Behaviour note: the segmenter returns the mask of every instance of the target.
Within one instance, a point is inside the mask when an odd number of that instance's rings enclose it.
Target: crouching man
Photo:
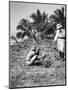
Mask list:
[[[26,57],[26,63],[27,65],[31,65],[38,61],[39,60],[41,59],[39,57],[38,59],[39,51],[41,50],[38,49],[37,51],[35,46],[33,46],[29,52]]]
[[[53,43],[56,41],[57,41],[57,48],[59,52],[60,56],[60,59],[64,59],[64,55],[65,47],[65,30],[63,29],[61,24],[57,24],[57,28],[55,37]]]

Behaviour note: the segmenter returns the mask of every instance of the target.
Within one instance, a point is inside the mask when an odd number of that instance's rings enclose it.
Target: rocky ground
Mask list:
[[[10,54],[9,59],[10,57],[9,64],[9,73],[10,71],[9,75],[10,74],[9,78],[10,80],[10,85],[9,83],[10,88],[28,87],[39,86],[57,85],[65,85],[65,59],[64,61],[60,60],[59,54],[57,48],[56,50],[56,45],[52,44],[52,41],[51,40],[47,40],[43,41],[39,44],[36,44],[36,48],[37,47],[41,49],[41,53],[40,51],[41,54],[45,52],[46,54],[46,56],[44,60],[42,60],[42,64],[38,64],[31,66],[27,66],[25,62],[26,62],[25,60],[26,56],[30,49],[34,44],[32,41],[33,40],[25,40],[25,41],[20,43],[16,45],[10,46]]]

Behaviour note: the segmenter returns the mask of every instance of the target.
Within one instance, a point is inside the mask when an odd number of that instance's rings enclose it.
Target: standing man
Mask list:
[[[57,28],[55,37],[53,43],[56,41],[57,41],[57,48],[59,52],[60,56],[60,59],[64,59],[64,55],[65,47],[65,30],[63,29],[61,24],[57,24],[56,28]]]

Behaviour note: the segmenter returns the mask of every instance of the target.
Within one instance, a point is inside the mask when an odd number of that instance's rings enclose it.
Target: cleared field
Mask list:
[[[60,60],[59,54],[57,48],[56,50],[56,45],[52,44],[52,41],[50,40],[45,40],[41,42],[39,43],[41,44],[36,44],[36,47],[40,48],[41,50],[40,54],[44,53],[45,51],[46,55],[46,56],[44,60],[42,60],[42,64],[35,65],[29,66],[28,66],[24,63],[26,62],[25,58],[31,47],[32,46],[35,44],[31,41],[33,40],[25,40],[25,41],[18,44],[19,45],[10,46],[10,59],[9,64],[10,78],[9,76],[10,82],[10,88],[25,87],[41,86],[56,85],[65,85],[65,59],[64,61]]]

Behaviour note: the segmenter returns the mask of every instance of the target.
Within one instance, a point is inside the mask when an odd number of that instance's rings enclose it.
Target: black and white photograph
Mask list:
[[[27,2],[25,2],[21,1],[9,1],[9,88],[13,89],[18,88],[27,88],[40,87],[59,86],[65,86],[66,84],[66,4],[48,3]]]

